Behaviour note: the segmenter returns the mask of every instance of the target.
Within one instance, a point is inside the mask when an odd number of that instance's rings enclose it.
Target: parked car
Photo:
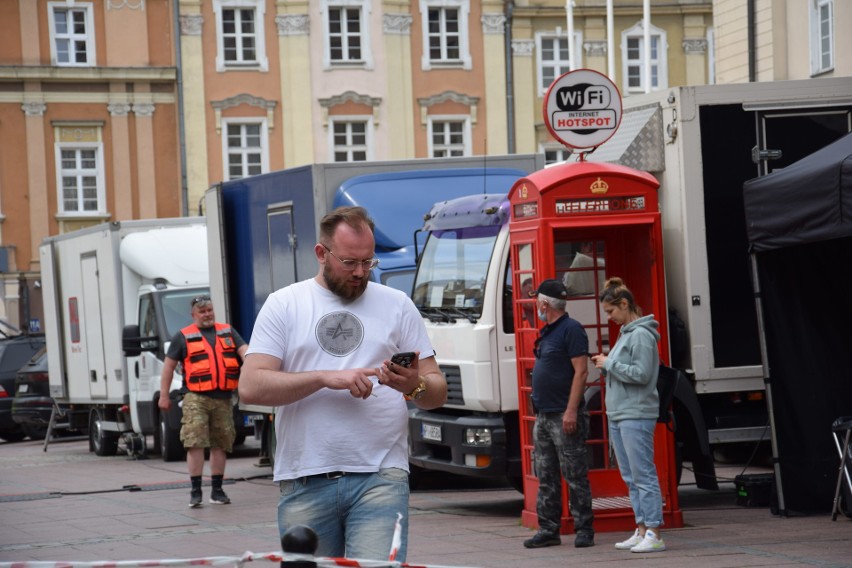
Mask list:
[[[22,427],[12,419],[12,407],[15,394],[15,383],[18,370],[37,352],[45,346],[44,336],[38,335],[19,335],[15,336],[8,336],[0,340],[0,439],[11,442],[23,440],[26,435]]]
[[[46,346],[33,355],[31,359],[19,369],[15,383],[15,394],[12,406],[12,420],[20,425],[25,435],[34,440],[44,439],[47,432],[54,403],[49,391],[49,385]],[[72,416],[75,411],[73,407],[61,404],[57,406],[63,412],[54,425],[54,434],[78,432],[71,425],[85,423],[85,419],[76,421],[72,420]],[[86,413],[85,408],[79,412]]]

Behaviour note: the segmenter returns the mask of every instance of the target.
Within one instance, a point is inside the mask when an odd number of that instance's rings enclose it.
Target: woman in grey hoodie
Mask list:
[[[603,310],[610,320],[621,327],[618,339],[607,355],[597,355],[591,358],[605,377],[606,394],[605,399],[610,438],[622,477],[628,489],[637,527],[632,537],[615,545],[619,549],[640,553],[664,551],[666,547],[660,535],[660,527],[663,521],[661,492],[654,459],[654,435],[659,409],[659,399],[656,388],[659,365],[658,342],[660,338],[658,324],[653,315],[643,316],[631,292],[624,284],[621,278],[614,277],[607,280],[599,298]]]

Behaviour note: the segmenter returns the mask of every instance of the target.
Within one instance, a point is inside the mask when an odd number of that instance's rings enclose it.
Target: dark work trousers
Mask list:
[[[560,531],[562,508],[562,478],[564,477],[568,485],[570,510],[573,517],[576,533],[594,534],[593,524],[592,495],[588,475],[587,441],[589,430],[589,416],[583,408],[578,413],[578,428],[576,433],[568,434],[563,430],[562,421],[563,413],[537,413],[533,434],[534,438],[534,464],[539,483],[537,499],[537,513],[540,531],[553,535],[558,535]]]

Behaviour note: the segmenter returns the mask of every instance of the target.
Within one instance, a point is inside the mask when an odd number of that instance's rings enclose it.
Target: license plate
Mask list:
[[[27,384],[22,384],[18,386],[18,393],[23,394],[28,392],[29,385]]]
[[[422,438],[425,440],[436,441],[440,442],[442,439],[442,435],[441,426],[423,423],[421,426]]]
[[[253,414],[244,415],[244,426],[248,427],[249,426],[253,426],[255,422],[259,421],[263,419],[263,415]]]

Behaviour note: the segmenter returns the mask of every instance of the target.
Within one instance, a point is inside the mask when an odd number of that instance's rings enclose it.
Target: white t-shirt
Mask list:
[[[248,354],[259,353],[281,358],[281,371],[292,372],[379,367],[396,352],[419,351],[421,359],[435,355],[420,314],[408,297],[400,291],[372,282],[358,299],[349,303],[311,279],[288,286],[269,295],[258,316],[251,337]],[[374,378],[374,396],[365,399],[353,398],[348,390],[322,389],[299,401],[276,408],[276,443],[274,481],[283,480],[332,471],[371,472],[390,467],[408,470],[408,414],[403,395],[390,387],[379,385]]]

